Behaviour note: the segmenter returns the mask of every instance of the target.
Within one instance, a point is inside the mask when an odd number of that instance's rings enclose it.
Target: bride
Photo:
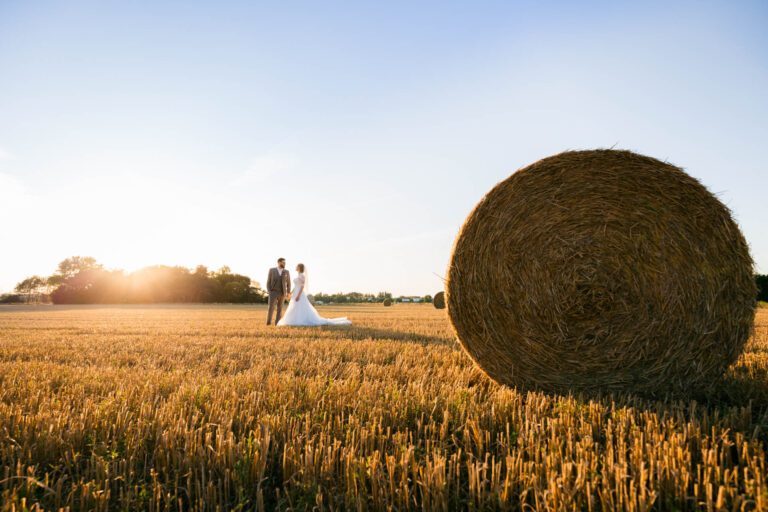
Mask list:
[[[329,319],[321,317],[307,298],[306,292],[307,288],[307,281],[304,264],[299,263],[296,268],[298,275],[293,281],[294,287],[294,292],[291,297],[287,311],[277,324],[279,326],[309,326],[332,325],[351,325],[351,321],[345,317]]]

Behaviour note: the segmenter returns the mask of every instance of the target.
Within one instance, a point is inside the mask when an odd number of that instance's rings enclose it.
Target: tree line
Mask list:
[[[392,299],[392,294],[388,292],[380,292],[376,294],[353,292],[347,293],[335,293],[331,294],[321,293],[313,294],[312,298],[315,302],[330,303],[354,303],[377,302],[382,302],[387,298]]]
[[[92,257],[73,256],[59,263],[56,272],[49,277],[32,276],[20,282],[15,289],[17,296],[4,296],[2,302],[52,302],[56,304],[155,303],[259,303],[266,302],[266,294],[257,282],[253,282],[248,276],[233,273],[226,265],[215,272],[200,264],[193,270],[184,267],[159,265],[146,267],[128,274],[122,270],[107,270]]]
[[[159,303],[266,303],[267,295],[258,282],[252,280],[247,276],[234,273],[226,266],[212,272],[205,266],[199,265],[193,270],[184,267],[159,265],[146,267],[128,274],[122,270],[108,270],[94,258],[85,256],[73,256],[60,262],[51,276],[31,276],[18,283],[15,288],[15,294],[0,295],[0,303],[27,303],[52,302],[56,304],[122,304]],[[331,294],[316,294],[312,299],[317,302],[342,303],[380,302],[387,298],[393,299],[390,292],[381,292],[377,295],[356,292]]]

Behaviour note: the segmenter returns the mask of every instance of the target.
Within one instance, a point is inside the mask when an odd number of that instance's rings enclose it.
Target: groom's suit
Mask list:
[[[282,310],[283,304],[291,290],[291,283],[289,271],[284,268],[281,275],[277,267],[270,269],[267,280],[268,304],[267,326],[271,324],[274,309],[277,308],[275,323],[279,322],[282,315]]]

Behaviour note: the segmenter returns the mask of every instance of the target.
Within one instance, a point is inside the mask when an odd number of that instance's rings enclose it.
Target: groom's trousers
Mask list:
[[[285,295],[279,294],[269,293],[268,306],[267,325],[270,325],[272,322],[273,313],[276,306],[276,315],[275,324],[279,321],[282,315],[282,310],[283,304],[285,300]]]

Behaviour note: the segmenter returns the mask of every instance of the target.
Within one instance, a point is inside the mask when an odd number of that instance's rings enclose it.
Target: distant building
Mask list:
[[[418,296],[403,296],[399,298],[399,301],[403,303],[415,303],[422,302],[423,298]]]

